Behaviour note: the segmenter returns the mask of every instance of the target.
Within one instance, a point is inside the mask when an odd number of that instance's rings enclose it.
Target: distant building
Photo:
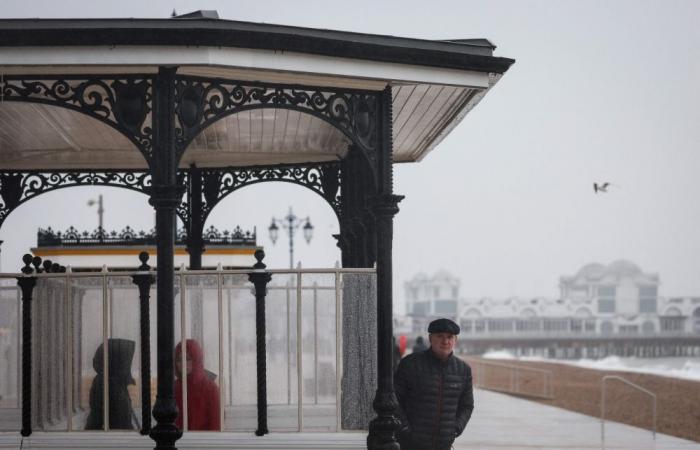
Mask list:
[[[128,226],[120,232],[109,232],[98,229],[92,232],[80,232],[72,227],[63,232],[46,229],[39,229],[37,235],[37,246],[31,249],[32,254],[65,266],[70,266],[74,270],[99,269],[105,265],[111,268],[136,268],[140,263],[138,258],[139,252],[146,251],[150,254],[149,265],[155,267],[157,262],[155,234],[153,230],[149,232],[136,231]],[[205,251],[202,256],[202,268],[216,268],[220,262],[223,267],[233,269],[251,267],[255,261],[253,257],[255,251],[258,247],[256,243],[256,231],[243,231],[239,226],[231,231],[220,231],[211,226],[203,232],[203,241],[205,245]],[[186,247],[186,232],[182,228],[176,235],[175,250],[175,267],[182,265],[189,266],[189,257]]]
[[[404,284],[406,298],[407,314],[412,320],[412,329],[415,334],[425,334],[428,322],[438,317],[446,317],[455,321],[459,321],[459,310],[460,306],[459,295],[460,280],[443,270],[439,270],[432,278],[421,272]]]
[[[645,273],[636,264],[620,259],[606,266],[596,263],[586,265],[573,276],[561,276],[560,281],[560,297],[556,299],[538,297],[529,299],[511,298],[497,300],[488,298],[463,301],[459,322],[465,335],[488,336],[553,336],[569,334],[611,336],[615,335],[634,336],[700,334],[700,297],[677,297],[667,298],[659,296],[659,275],[655,273]]]
[[[443,270],[431,277],[421,272],[405,283],[406,311],[412,322],[413,335],[424,334],[429,321],[437,317],[448,317],[460,323],[463,336],[477,338],[540,338],[570,336],[603,337],[687,336],[700,335],[700,296],[666,297],[659,295],[660,278],[658,274],[645,272],[632,262],[619,260],[607,265],[595,263],[585,265],[575,275],[559,277],[560,298],[535,297],[531,298],[512,297],[503,299],[483,298],[459,299],[460,280]]]

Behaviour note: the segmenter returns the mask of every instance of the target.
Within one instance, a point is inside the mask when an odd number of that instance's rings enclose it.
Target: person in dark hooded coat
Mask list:
[[[123,339],[108,339],[108,376],[109,380],[108,389],[109,400],[108,404],[109,422],[109,429],[113,430],[122,429],[134,429],[138,427],[128,391],[128,385],[136,383],[131,374],[131,367],[135,349],[135,341]],[[90,391],[89,400],[90,411],[87,418],[85,430],[104,430],[104,408],[103,404],[104,392],[104,349],[102,343],[96,351],[93,360],[93,367],[97,373],[93,380]]]
[[[221,430],[220,417],[220,407],[219,388],[204,367],[204,358],[202,348],[196,340],[186,339],[186,345],[187,401],[188,431],[217,431]],[[183,412],[182,359],[182,343],[178,343],[175,349],[176,380],[175,395],[179,413],[175,423],[178,428],[183,429]]]
[[[415,341],[414,345],[412,349],[412,353],[418,353],[423,352],[428,349],[428,348],[424,342],[423,338],[422,336],[418,336]]]

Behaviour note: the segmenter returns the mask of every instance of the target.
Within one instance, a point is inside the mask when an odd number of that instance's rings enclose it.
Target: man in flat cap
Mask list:
[[[421,352],[414,353],[402,359],[395,373],[395,390],[399,403],[399,415],[403,425],[398,439],[402,450],[449,450],[457,436],[461,434],[470,418],[474,407],[471,370],[465,362],[453,354],[454,349],[460,329],[456,323],[446,318],[431,321],[428,328],[430,348]]]

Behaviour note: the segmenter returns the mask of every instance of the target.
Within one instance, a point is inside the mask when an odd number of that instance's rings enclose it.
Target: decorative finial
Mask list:
[[[32,259],[32,263],[34,266],[37,273],[40,273],[41,271],[42,258],[38,256],[34,256]]]
[[[142,271],[146,271],[150,270],[150,266],[147,263],[150,257],[149,253],[145,251],[141,251],[143,252],[140,252],[138,257],[141,262],[142,263],[138,269]]]
[[[254,256],[257,261],[252,268],[257,269],[265,269],[266,265],[261,261],[264,259],[265,255],[264,251],[261,249],[259,249],[255,251]]]
[[[23,274],[29,274],[33,273],[33,269],[32,269],[31,265],[33,261],[33,256],[30,254],[24,254],[22,260],[25,265],[21,270]]]

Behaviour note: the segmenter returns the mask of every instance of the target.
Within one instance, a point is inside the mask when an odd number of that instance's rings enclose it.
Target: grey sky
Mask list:
[[[442,1],[350,2],[337,2],[203,1],[149,2],[125,0],[117,2],[73,1],[32,1],[5,3],[1,15],[7,17],[167,17],[174,7],[180,14],[198,9],[216,9],[223,18],[435,39],[485,37],[497,45],[496,55],[517,59],[515,64],[482,103],[422,163],[397,166],[395,191],[406,196],[395,222],[395,290],[398,310],[402,308],[403,281],[420,271],[431,273],[442,267],[462,278],[462,296],[557,295],[558,277],[593,261],[605,263],[624,257],[661,276],[661,295],[700,295],[700,204],[697,200],[700,165],[700,66],[700,1]],[[219,227],[259,227],[259,243],[266,246],[271,267],[285,267],[288,263],[287,244],[271,247],[266,232],[271,215],[282,216],[291,204],[299,215],[310,215],[318,233],[310,246],[298,240],[298,255],[307,267],[329,266],[339,257],[330,234],[338,231],[335,217],[323,201],[300,188],[272,185],[251,187],[227,199],[208,221]],[[36,226],[95,228],[96,212],[85,203],[97,190],[82,189],[55,192],[31,201],[12,214],[0,231],[3,271],[18,269],[21,253],[36,242]],[[151,208],[136,195],[104,188],[107,228],[121,229],[127,224],[149,229],[153,222]],[[620,186],[595,196],[591,183],[607,181]]]

